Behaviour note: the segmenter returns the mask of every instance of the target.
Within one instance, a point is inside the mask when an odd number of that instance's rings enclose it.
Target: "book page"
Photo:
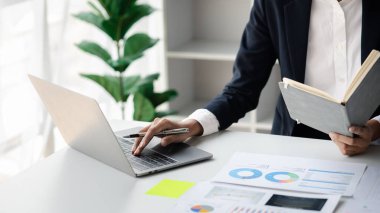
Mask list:
[[[293,87],[298,89],[315,95],[340,104],[341,102],[341,101],[333,97],[329,94],[323,91],[313,87],[301,83],[287,78],[283,78],[283,83],[290,85]]]
[[[363,80],[364,78],[371,69],[376,62],[380,57],[380,52],[376,51],[377,50],[372,50],[372,51],[367,58],[363,64],[360,69],[356,74],[352,80],[349,86],[346,91],[343,99],[343,103],[346,103],[356,89]]]

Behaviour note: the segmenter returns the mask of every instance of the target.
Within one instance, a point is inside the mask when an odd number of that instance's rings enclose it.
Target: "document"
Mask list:
[[[362,178],[359,183],[357,189],[354,194],[354,199],[371,200],[379,202],[380,200],[380,166],[369,166],[366,170]]]
[[[306,125],[326,133],[335,132],[352,137],[353,135],[347,129],[352,125],[364,125],[372,115],[380,103],[380,83],[380,51],[373,50],[354,77],[347,89],[343,98],[339,100],[322,91],[304,84],[285,78],[279,84],[281,92],[291,117],[298,122]]]
[[[213,181],[218,182],[229,183],[250,186],[296,191],[329,194],[337,194],[345,196],[352,196],[359,181],[365,171],[366,165],[364,164],[351,163],[336,161],[331,161],[312,159],[291,157],[270,155],[264,155],[238,152],[234,154],[230,160],[222,170],[214,177]]]
[[[175,206],[170,212],[176,213],[187,212],[192,213],[196,212],[241,213],[260,213],[268,212],[277,213],[318,212],[324,213],[333,212],[340,198],[340,195],[323,195],[299,193],[269,190],[270,189],[261,189],[243,186],[238,186],[230,184],[204,182],[198,184],[181,197],[178,201]]]
[[[344,201],[342,205],[339,209],[338,213],[353,213],[362,212],[371,213],[375,213],[379,212],[380,206],[380,166],[369,166],[366,170],[358,185],[356,190],[352,199],[348,199]]]

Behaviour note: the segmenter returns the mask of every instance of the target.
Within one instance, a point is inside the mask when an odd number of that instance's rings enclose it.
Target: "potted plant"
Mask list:
[[[175,113],[171,111],[156,111],[156,107],[161,104],[171,100],[177,96],[177,92],[171,89],[160,93],[154,92],[154,81],[159,78],[159,74],[157,73],[143,77],[136,75],[125,76],[126,69],[135,61],[142,57],[145,51],[155,45],[159,39],[154,39],[144,33],[136,33],[132,35],[128,33],[132,26],[145,17],[150,15],[154,10],[149,4],[139,4],[137,0],[97,0],[96,2],[92,1],[88,1],[91,11],[79,13],[73,16],[79,19],[95,26],[107,35],[112,40],[116,50],[116,56],[113,58],[110,52],[95,42],[91,41],[82,41],[76,46],[85,52],[100,58],[105,63],[114,71],[114,75],[79,74],[82,76],[95,82],[104,88],[113,98],[116,102],[120,103],[122,119],[125,119],[125,104],[130,96],[133,96],[134,111],[133,116],[133,120],[151,121],[156,117],[160,117]]]

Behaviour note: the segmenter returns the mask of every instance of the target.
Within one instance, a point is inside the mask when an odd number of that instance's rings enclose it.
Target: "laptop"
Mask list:
[[[94,99],[69,90],[29,74],[29,78],[56,125],[60,131],[65,141],[70,147],[110,166],[132,176],[142,176],[177,167],[213,158],[212,154],[184,143],[173,143],[166,147],[163,147],[159,144],[160,138],[154,138],[139,156],[133,156],[130,151],[135,140],[122,137],[136,132],[140,129],[128,129],[116,132],[113,132],[98,104]]]

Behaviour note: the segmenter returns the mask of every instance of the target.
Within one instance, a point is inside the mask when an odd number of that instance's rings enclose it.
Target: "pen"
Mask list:
[[[187,133],[189,132],[189,128],[177,128],[179,129],[174,129],[166,130],[159,132],[153,135],[156,136],[164,136],[180,134]],[[122,137],[125,138],[131,138],[144,137],[146,133],[147,132],[140,132],[142,133],[137,133],[124,136]]]

